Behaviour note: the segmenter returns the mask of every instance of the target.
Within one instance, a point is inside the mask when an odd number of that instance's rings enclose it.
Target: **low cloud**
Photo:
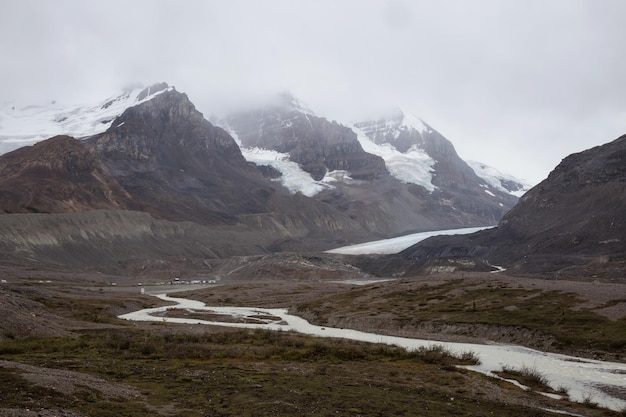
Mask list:
[[[532,181],[539,181],[567,154],[606,142],[626,132],[625,82],[626,62],[624,51],[626,3],[619,0],[556,0],[552,1],[478,0],[409,1],[397,0],[294,1],[280,0],[188,1],[148,0],[98,2],[25,0],[4,3],[0,15],[3,61],[0,72],[4,102],[42,102],[53,99],[76,101],[109,97],[130,83],[167,81],[186,93],[206,115],[253,104],[276,92],[289,90],[322,115],[345,122],[386,106],[402,105],[451,139],[462,157],[479,160]]]

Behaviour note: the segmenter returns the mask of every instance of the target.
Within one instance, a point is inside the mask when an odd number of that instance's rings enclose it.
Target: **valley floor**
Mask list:
[[[1,416],[31,416],[33,410],[64,410],[66,416],[144,415],[148,412],[167,416],[192,415],[245,415],[390,415],[449,415],[451,410],[458,415],[553,415],[544,409],[564,411],[573,415],[620,415],[594,406],[593,397],[582,404],[553,400],[477,374],[455,368],[453,358],[412,357],[356,342],[321,340],[286,332],[272,333],[159,323],[131,323],[117,319],[118,315],[163,303],[147,293],[177,291],[177,297],[190,298],[212,305],[239,305],[285,308],[315,324],[418,338],[458,341],[515,343],[547,350],[612,361],[625,361],[626,331],[626,287],[620,284],[564,281],[513,277],[504,274],[455,273],[381,281],[335,261],[322,262],[329,268],[311,267],[320,260],[290,255],[282,260],[230,260],[215,268],[218,283],[199,285],[169,284],[173,276],[116,277],[99,274],[76,274],[20,270],[8,275],[0,285],[2,323],[0,337]],[[70,385],[54,383],[54,375],[65,372],[72,376]],[[181,392],[185,395],[166,394],[164,390]],[[258,410],[244,405],[256,401]],[[626,391],[615,394],[626,401]],[[390,394],[397,402],[389,404]]]

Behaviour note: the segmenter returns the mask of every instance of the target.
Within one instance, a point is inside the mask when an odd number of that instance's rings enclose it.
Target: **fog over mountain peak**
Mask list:
[[[291,94],[278,94],[276,100],[249,112],[233,113],[213,123],[208,121],[188,96],[163,82],[145,87],[136,87],[109,99],[87,105],[62,107],[56,104],[34,110],[3,111],[0,142],[5,150],[21,148],[0,157],[2,208],[6,213],[71,213],[98,210],[138,210],[168,221],[189,221],[214,227],[245,227],[258,232],[262,250],[283,250],[307,247],[319,249],[407,232],[456,227],[494,225],[518,199],[480,179],[457,155],[452,144],[421,121],[395,111],[391,119],[359,128],[318,117]],[[46,141],[46,137],[68,131],[64,140]],[[236,245],[229,253],[240,253],[245,247]],[[22,146],[41,141],[42,146]],[[54,158],[52,166],[45,155]]]

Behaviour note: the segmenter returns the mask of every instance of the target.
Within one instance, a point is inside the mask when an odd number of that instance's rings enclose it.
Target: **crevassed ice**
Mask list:
[[[425,151],[414,145],[405,153],[400,152],[396,148],[389,144],[383,144],[379,145],[370,140],[361,130],[355,129],[359,141],[363,149],[367,152],[382,157],[391,175],[403,182],[419,185],[431,192],[436,189],[432,182],[435,160],[430,157]]]
[[[280,180],[283,186],[293,193],[299,192],[309,197],[313,196],[326,189],[335,187],[328,183],[338,180],[336,173],[329,173],[325,178],[320,181],[314,180],[309,173],[301,169],[299,164],[289,160],[289,155],[272,150],[257,148],[240,148],[245,159],[258,165],[269,165],[282,173]]]

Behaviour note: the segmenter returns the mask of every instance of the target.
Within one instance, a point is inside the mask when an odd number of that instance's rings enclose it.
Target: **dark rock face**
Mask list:
[[[377,144],[389,144],[402,153],[416,147],[425,150],[435,161],[433,184],[437,187],[433,193],[419,185],[406,183],[390,175],[382,158],[364,151],[357,135],[352,129],[316,116],[311,111],[304,108],[291,96],[283,95],[278,101],[256,110],[233,114],[218,122],[237,135],[243,147],[260,147],[288,154],[291,161],[296,162],[315,179],[320,180],[328,171],[345,170],[354,181],[333,182],[333,188],[321,192],[312,198],[336,209],[358,222],[363,229],[383,237],[408,231],[418,231],[472,225],[496,224],[502,216],[517,200],[515,196],[496,190],[489,195],[485,191],[488,187],[456,153],[453,145],[441,135],[425,124],[426,133],[406,125],[404,113],[396,113],[392,118],[359,123],[355,126]]]
[[[368,153],[363,150],[354,131],[337,123],[318,117],[303,110],[291,96],[283,95],[278,103],[265,109],[232,115],[226,119],[226,123],[235,130],[243,146],[270,149],[289,154],[290,160],[297,163],[316,180],[321,180],[328,171],[341,170],[349,171],[354,179],[371,180],[387,174],[384,162],[380,157]]]
[[[226,159],[228,163],[242,165],[246,163],[233,139],[223,130],[214,126],[204,119],[202,113],[198,112],[185,94],[172,90],[161,94],[157,98],[127,109],[108,131],[89,140],[96,148],[99,154],[109,159],[123,158],[136,161],[133,170],[150,170],[159,164],[166,163],[175,169],[186,167],[188,161],[170,154],[174,149],[185,154],[200,151],[214,159]]]
[[[275,190],[269,182],[265,181],[257,170],[246,162],[234,140],[223,130],[210,124],[195,108],[186,95],[173,90],[162,93],[154,99],[128,109],[118,118],[107,132],[88,139],[86,143],[102,158],[103,162],[120,182],[141,204],[139,208],[156,216],[174,220],[191,220],[203,223],[234,223],[236,214],[262,212]]]
[[[57,230],[76,231],[71,213],[105,209],[124,211],[132,210],[149,213],[153,218],[179,222],[186,221],[201,225],[207,238],[201,238],[188,227],[178,234],[176,239],[159,235],[149,226],[145,235],[137,236],[135,228],[145,231],[146,217],[139,217],[137,226],[119,231],[116,241],[119,248],[117,255],[136,253],[142,241],[157,241],[141,246],[162,253],[180,253],[170,247],[175,240],[182,247],[195,245],[208,256],[225,256],[267,252],[271,250],[324,249],[334,245],[333,241],[364,240],[370,233],[347,215],[326,204],[300,195],[292,196],[279,184],[266,178],[254,165],[245,161],[236,142],[223,130],[206,121],[184,94],[169,89],[148,101],[126,110],[106,132],[81,141],[68,137],[58,137],[0,156],[0,209],[6,213],[28,212],[69,214],[64,218],[40,217],[53,225],[62,220]],[[60,243],[48,244],[35,240],[33,252],[41,258],[52,259],[61,255],[59,247],[80,252],[75,244]],[[103,225],[90,225],[85,228],[117,228],[118,221],[109,216],[94,217]],[[1,233],[7,240],[16,239],[11,228]],[[230,227],[230,233],[217,232],[220,227]],[[106,234],[95,246],[105,246]],[[180,244],[185,235],[192,241]],[[138,251],[144,255],[151,250]],[[84,244],[94,249],[86,240]]]
[[[421,149],[434,160],[432,184],[437,187],[433,194],[432,198],[446,203],[465,213],[472,213],[486,220],[485,224],[494,224],[517,202],[517,198],[511,195],[489,187],[457,153],[452,143],[433,128],[417,118],[408,115],[399,109],[395,109],[388,118],[362,122],[355,124],[369,139],[378,144],[390,144],[400,152],[405,153],[413,148]],[[486,189],[490,194],[485,193]]]
[[[502,219],[499,227],[500,233],[516,241],[527,241],[530,245],[525,254],[532,255],[537,253],[552,254],[564,253],[591,256],[623,256],[626,252],[626,210],[626,135],[613,142],[568,156],[556,168],[544,181],[532,189],[521,198],[519,204]]]
[[[468,236],[440,237],[430,239],[408,249],[402,254],[405,259],[418,260],[451,257],[473,257],[484,258],[493,264],[502,265],[513,271],[545,273],[556,273],[569,276],[608,274],[615,280],[614,272],[626,269],[626,189],[626,135],[614,141],[565,158],[545,180],[525,194],[516,206],[504,216],[498,227]]]
[[[348,170],[353,178],[310,198],[300,194],[290,194],[279,182],[269,179],[278,175],[274,169],[261,169],[245,160],[237,143],[227,132],[204,119],[187,97],[164,84],[151,87],[145,92],[146,98],[155,91],[161,92],[149,100],[128,109],[105,132],[80,141],[69,137],[58,137],[0,156],[0,213],[60,213],[64,216],[41,215],[33,225],[16,234],[15,218],[1,218],[8,228],[0,228],[0,240],[28,246],[11,253],[48,260],[64,259],[69,263],[73,253],[83,253],[86,266],[94,262],[98,248],[110,247],[109,265],[126,256],[145,257],[184,253],[212,257],[279,251],[320,250],[360,241],[372,240],[411,230],[430,230],[444,227],[488,224],[494,222],[499,214],[479,199],[471,200],[471,190],[458,191],[467,193],[467,210],[441,193],[430,193],[422,187],[404,183],[389,175],[381,158],[364,152],[356,135],[351,129],[293,108],[287,112],[255,113],[239,119],[239,138],[250,144],[263,144],[288,153],[313,174],[319,176],[330,170]],[[41,222],[71,237],[67,240],[36,238]],[[444,144],[440,146],[441,157],[452,148]],[[93,210],[110,210],[97,214],[87,214]],[[185,228],[172,222],[187,222]],[[112,236],[106,230],[116,231]]]

